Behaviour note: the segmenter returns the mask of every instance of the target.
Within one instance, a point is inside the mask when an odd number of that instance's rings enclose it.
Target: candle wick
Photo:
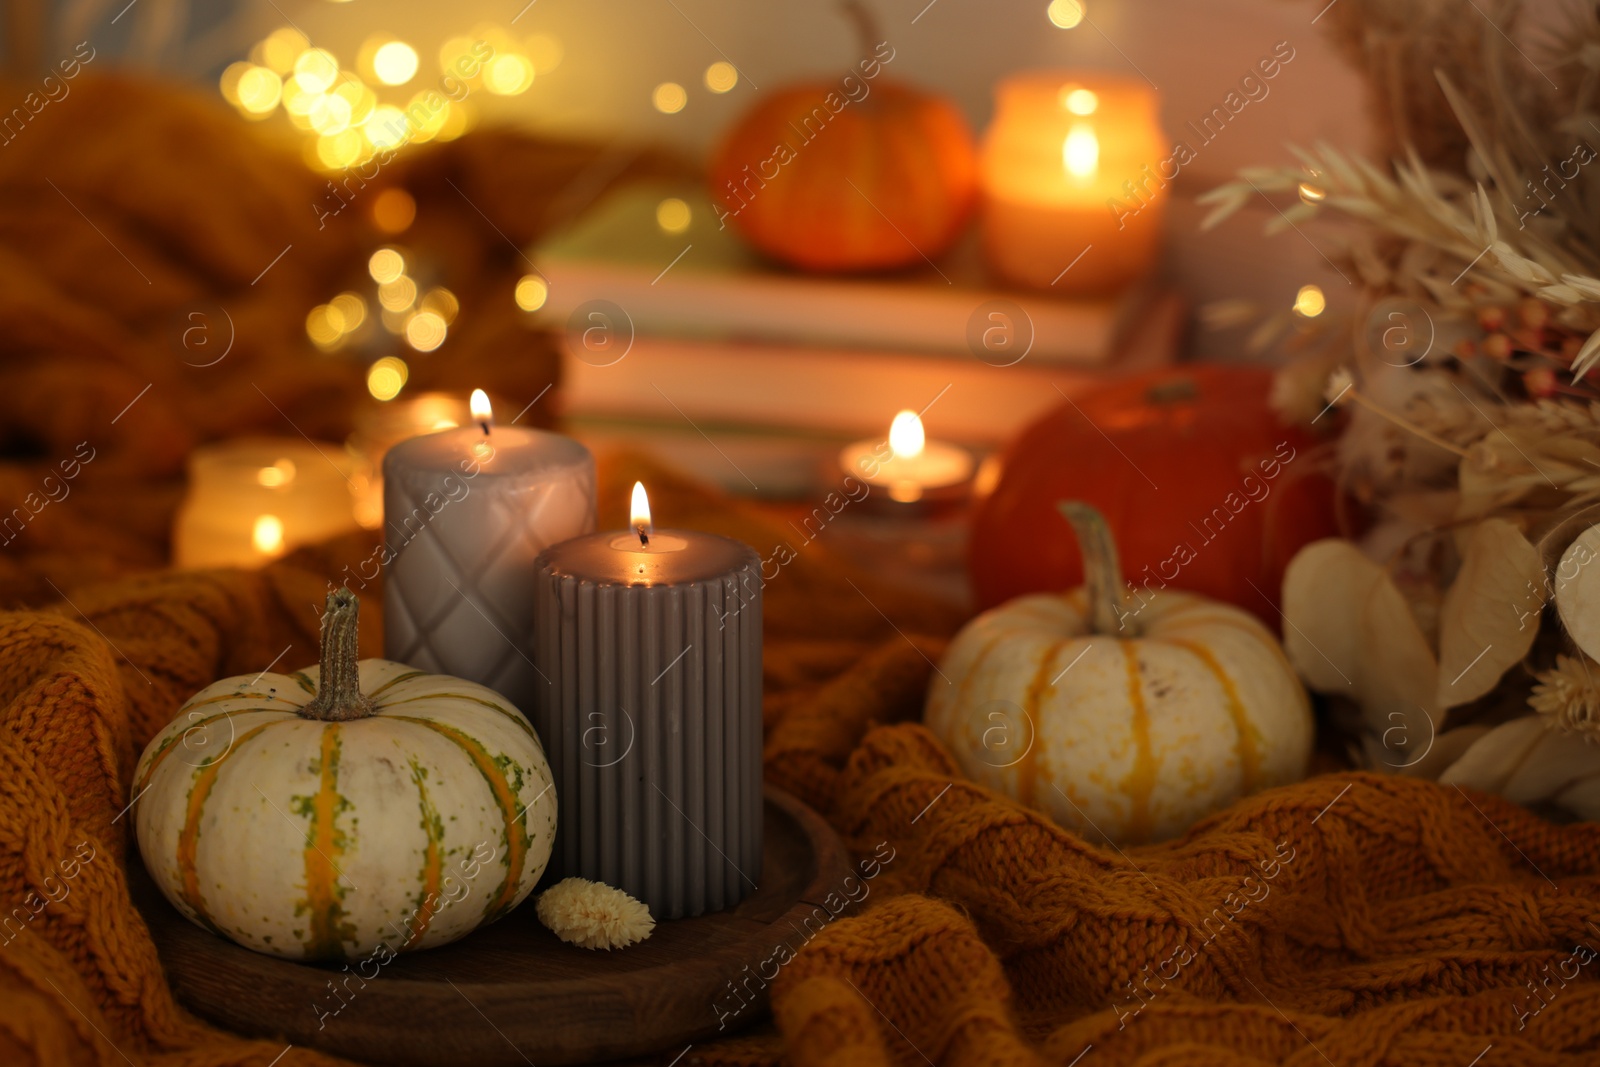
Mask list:
[[[480,422],[484,435],[487,436],[490,434],[490,422],[486,419]]]
[[[642,546],[648,546],[649,542],[649,536],[644,526],[641,525],[635,528],[638,535]]]

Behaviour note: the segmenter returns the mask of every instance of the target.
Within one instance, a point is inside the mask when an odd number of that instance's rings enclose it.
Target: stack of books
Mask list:
[[[971,244],[910,275],[823,277],[790,272],[758,260],[718,218],[704,192],[651,182],[622,187],[531,251],[532,260],[549,287],[540,320],[564,337],[561,410],[574,424],[674,428],[697,434],[797,435],[823,439],[881,436],[900,409],[921,411],[930,435],[986,447],[1001,444],[1039,414],[1113,374],[1155,367],[1175,360],[1187,322],[1187,307],[1175,292],[1153,285],[1104,299],[1071,299],[996,289],[986,278]]]

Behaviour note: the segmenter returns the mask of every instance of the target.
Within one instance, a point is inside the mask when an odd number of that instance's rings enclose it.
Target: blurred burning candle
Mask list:
[[[758,554],[738,541],[701,531],[656,529],[645,488],[634,483],[628,527],[554,544],[540,556],[536,586],[538,659],[551,681],[539,687],[531,718],[549,756],[561,805],[551,877],[579,876],[620,888],[643,901],[659,921],[730,908],[755,889],[762,852],[762,581]]]
[[[466,425],[471,421],[468,401],[459,395],[440,392],[430,392],[392,401],[369,404],[356,414],[354,431],[345,444],[352,461],[352,479],[357,521],[365,528],[376,529],[381,525],[383,504],[382,459],[389,448],[408,438]]]
[[[840,457],[840,467],[874,487],[886,490],[891,500],[901,503],[916,503],[932,493],[964,487],[973,474],[974,460],[971,453],[957,445],[927,440],[921,418],[910,409],[899,412],[893,419],[886,439],[857,441],[844,449]]]
[[[1013,282],[1063,293],[1107,293],[1127,285],[1149,272],[1158,254],[1168,184],[1182,164],[1166,146],[1158,118],[1158,97],[1144,81],[1107,75],[1034,72],[1011,77],[998,86],[996,113],[982,143],[983,239],[986,258],[997,272]]]
[[[384,571],[385,657],[428,671],[466,678],[497,690],[524,712],[531,710],[540,676],[533,659],[534,560],[546,546],[593,531],[595,524],[595,467],[588,449],[567,437],[523,427],[494,425],[489,400],[482,390],[473,390],[467,421],[461,426],[410,438],[392,446],[382,460],[385,544],[380,556],[359,573],[368,582]]]
[[[188,461],[189,489],[176,517],[173,539],[175,565],[182,568],[259,566],[299,546],[324,540],[355,528],[349,460],[334,444],[317,446],[300,439],[242,438],[197,448]]]

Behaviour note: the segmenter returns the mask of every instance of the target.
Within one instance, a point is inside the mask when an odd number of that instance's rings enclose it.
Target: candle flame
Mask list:
[[[255,521],[252,533],[252,541],[256,550],[265,556],[274,557],[282,552],[284,545],[284,530],[282,521],[276,515],[262,514]]]
[[[1063,144],[1063,158],[1065,167],[1076,178],[1087,178],[1094,175],[1098,167],[1099,149],[1098,139],[1092,127],[1086,123],[1077,123],[1071,129]]]
[[[921,454],[925,446],[925,431],[919,416],[911,410],[903,410],[894,417],[889,431],[888,440],[894,456],[898,458],[912,458]]]
[[[492,421],[492,408],[488,397],[485,391],[481,389],[474,389],[471,394],[469,405],[473,421],[479,423],[487,434]]]
[[[641,542],[648,543],[648,536],[654,532],[650,507],[647,494],[642,482],[635,482],[632,491],[630,514],[630,526],[639,534]]]

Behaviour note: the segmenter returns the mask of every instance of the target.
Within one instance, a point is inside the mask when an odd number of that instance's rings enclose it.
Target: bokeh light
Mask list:
[[[341,318],[343,332],[347,334],[355,331],[364,323],[367,313],[366,301],[358,294],[353,292],[344,292],[329,301],[328,307],[338,312]]]
[[[468,36],[458,36],[447,39],[441,46],[439,54],[440,68],[443,73],[459,78],[463,69],[474,70],[481,66],[473,48],[478,42]],[[466,79],[470,82],[475,81],[475,77]]]
[[[1293,310],[1298,314],[1307,318],[1313,318],[1318,316],[1325,310],[1326,304],[1325,295],[1319,286],[1311,284],[1300,288],[1294,301]]]
[[[375,107],[362,128],[363,133],[370,144],[375,148],[381,150],[394,148],[403,144],[409,139],[408,121],[400,108],[385,104]]]
[[[291,78],[283,82],[282,99],[283,110],[290,121],[297,129],[309,131],[311,127],[309,112],[323,94],[309,92],[302,88],[295,79]]]
[[[219,80],[219,89],[225,100],[236,106],[240,106],[239,86],[244,74],[254,68],[254,64],[242,60],[231,64],[225,68]]]
[[[332,94],[324,94],[316,99],[309,110],[308,116],[312,129],[324,137],[329,137],[346,132],[351,127],[352,109],[349,101],[343,97]]]
[[[664,82],[655,87],[652,94],[652,103],[657,110],[665,114],[674,114],[681,111],[687,103],[687,93],[682,86],[674,82]]]
[[[661,230],[669,234],[680,234],[688,229],[692,220],[692,211],[685,201],[675,198],[667,198],[658,203],[656,211],[656,221]]]
[[[276,109],[282,94],[282,81],[276,73],[264,67],[253,66],[242,73],[237,86],[238,104],[246,114],[254,118],[265,118]]]
[[[421,311],[434,314],[441,318],[446,325],[452,324],[459,312],[459,300],[451,290],[441,287],[435,287],[423,295],[418,305]]]
[[[291,73],[298,56],[309,46],[309,42],[303,34],[291,27],[283,27],[274,31],[258,44],[256,51],[257,61],[281,76]]]
[[[374,199],[371,209],[372,220],[380,231],[391,234],[398,234],[409,228],[416,216],[416,202],[409,192],[401,188],[394,187],[381,190]]]
[[[340,311],[327,304],[315,306],[308,314],[305,325],[308,338],[320,349],[331,350],[339,345],[344,335],[344,318]]]
[[[719,61],[709,65],[705,72],[704,81],[707,88],[714,93],[725,93],[731,90],[738,84],[738,72],[732,64],[724,61]]]
[[[378,47],[373,56],[372,65],[374,77],[384,84],[393,86],[402,85],[410,81],[417,72],[419,61],[416,51],[404,41],[392,40]]]
[[[449,105],[444,110],[443,123],[435,138],[440,141],[449,141],[459,137],[473,127],[473,113],[465,106]]]
[[[312,93],[322,93],[327,91],[333,84],[338,75],[339,68],[336,59],[329,51],[319,48],[308,48],[300,53],[293,64],[294,80],[302,89]]]
[[[408,102],[404,112],[408,126],[409,137],[411,141],[422,143],[433,139],[441,133],[448,121],[452,106],[450,102],[436,93],[428,91],[419,91]]]
[[[1071,29],[1080,24],[1084,17],[1085,11],[1083,3],[1078,0],[1052,0],[1047,9],[1047,14],[1051,22],[1056,26],[1063,29]]]
[[[548,297],[548,285],[543,278],[536,275],[526,275],[519,279],[515,288],[515,300],[518,307],[527,312],[534,312],[543,307]]]
[[[382,248],[372,253],[368,261],[369,276],[380,285],[397,280],[405,271],[405,259],[399,250],[392,248]]]
[[[527,57],[517,53],[504,53],[495,56],[486,64],[483,73],[484,86],[493,94],[508,96],[523,93],[532,85],[535,74],[534,65]]]
[[[408,310],[415,304],[417,293],[416,285],[411,278],[402,275],[392,280],[380,284],[378,290],[378,301],[383,308],[397,312]]]
[[[320,136],[316,142],[316,155],[318,163],[331,170],[347,168],[360,161],[365,146],[361,137],[356,131],[346,129],[330,136]]]
[[[352,75],[342,79],[329,95],[344,100],[349,106],[350,111],[348,123],[351,127],[360,126],[368,120],[377,103],[376,94],[358,78]]]
[[[381,401],[390,400],[397,396],[407,381],[409,369],[405,361],[397,357],[387,356],[375,361],[369,369],[367,376],[367,387],[370,395]]]
[[[409,319],[405,328],[405,336],[408,343],[419,352],[431,352],[438,348],[447,336],[447,324],[439,314],[431,311],[420,311]]]

